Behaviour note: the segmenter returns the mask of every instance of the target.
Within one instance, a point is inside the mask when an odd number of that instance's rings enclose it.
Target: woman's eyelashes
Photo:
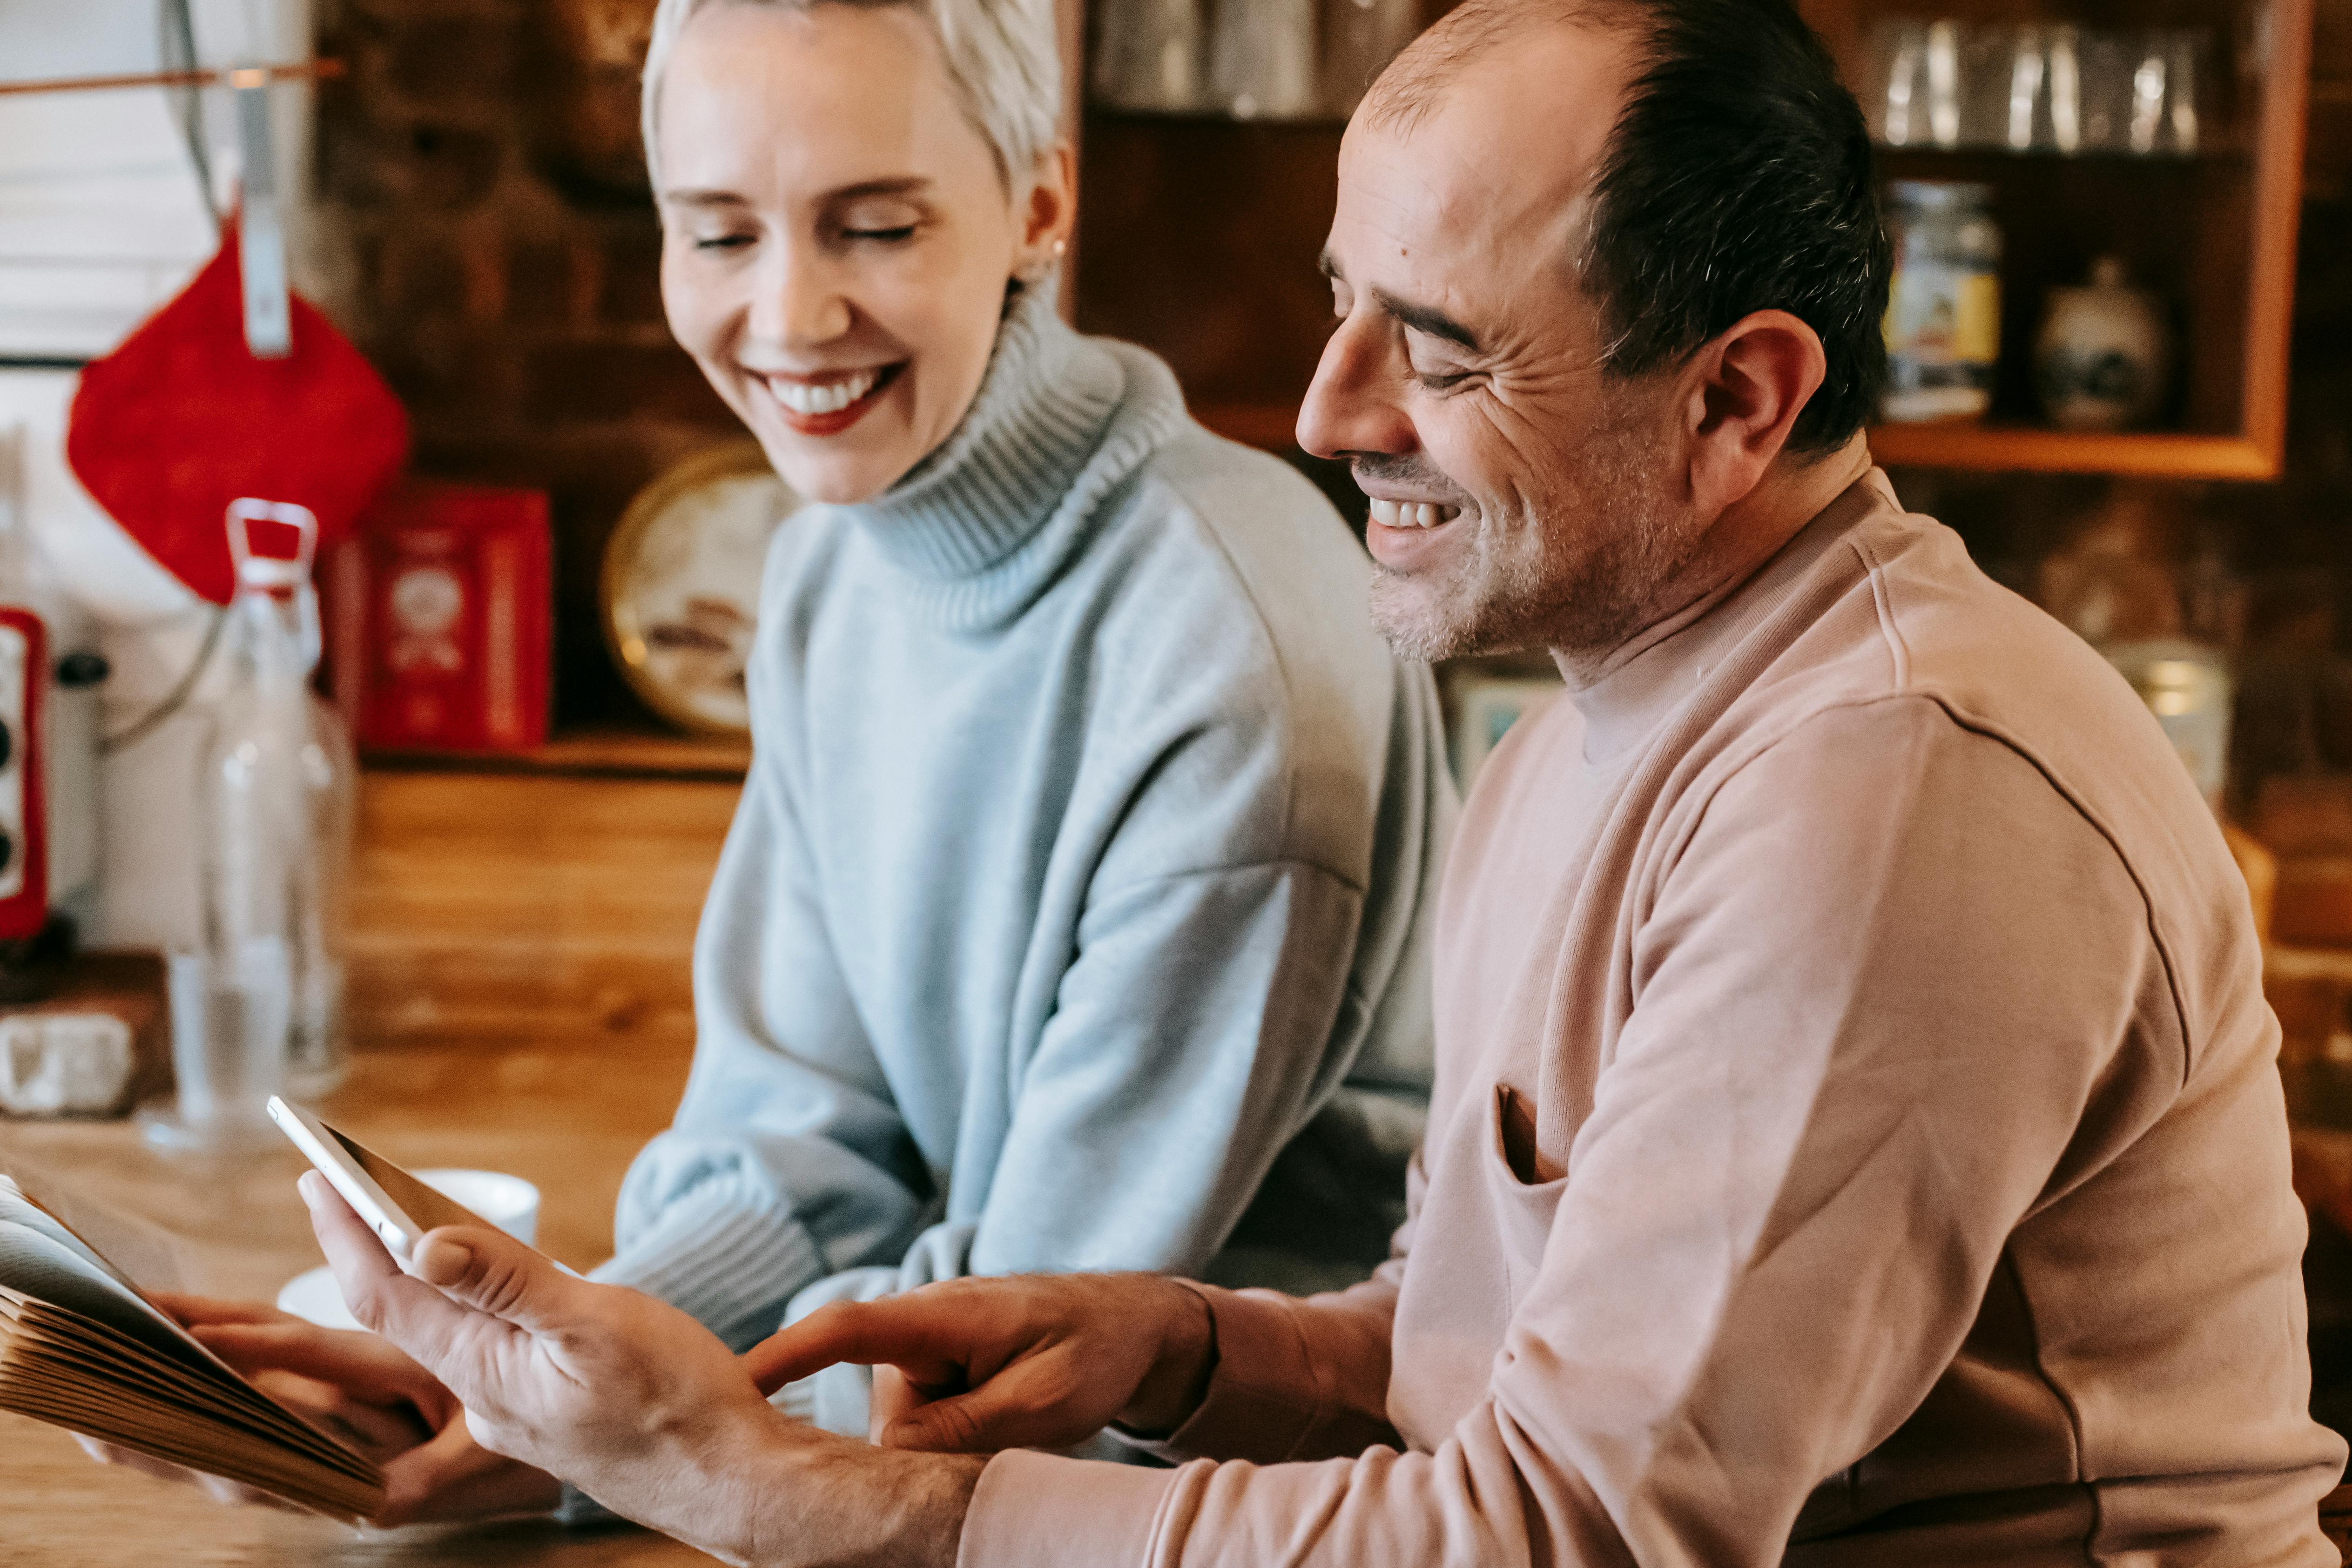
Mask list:
[[[898,246],[911,240],[931,217],[919,204],[902,199],[878,199],[868,197],[842,203],[824,214],[822,231],[836,244],[846,246]]]
[[[839,246],[868,245],[887,246],[904,245],[916,237],[921,226],[919,221],[889,224],[865,224],[836,226],[832,232],[833,242]],[[759,243],[761,235],[752,230],[740,229],[687,235],[688,242],[697,252],[716,253],[742,250]]]

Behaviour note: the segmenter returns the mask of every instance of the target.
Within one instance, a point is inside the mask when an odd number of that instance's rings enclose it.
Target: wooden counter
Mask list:
[[[352,1074],[321,1110],[403,1165],[492,1167],[523,1176],[542,1190],[540,1245],[561,1260],[585,1269],[608,1255],[614,1200],[629,1159],[673,1114],[692,1051],[687,964],[696,916],[738,789],[726,782],[366,774],[352,956]],[[247,1564],[544,1564],[548,1568],[664,1568],[711,1560],[666,1539],[630,1528],[578,1533],[541,1522],[365,1531],[270,1510],[218,1506],[194,1490],[89,1462],[65,1433],[0,1412],[0,1568],[100,1568]],[[191,1290],[268,1300],[289,1278],[322,1261],[292,1185],[304,1165],[289,1146],[235,1164],[168,1159],[145,1149],[130,1123],[26,1123],[0,1117],[0,1160],[36,1180],[47,1170],[102,1203],[166,1228]]]
[[[667,1122],[683,1085],[688,1056],[668,1040],[650,1051],[627,1040],[565,1039],[542,1047],[488,1051],[460,1045],[377,1047],[359,1054],[350,1083],[325,1103],[324,1113],[390,1156],[410,1166],[477,1166],[516,1172],[541,1188],[541,1245],[575,1268],[593,1265],[608,1253],[614,1197],[630,1156]],[[579,1534],[536,1523],[361,1532],[310,1517],[216,1505],[194,1490],[90,1463],[63,1432],[0,1413],[0,1568],[113,1568],[117,1565],[502,1563],[586,1568],[708,1563],[707,1557],[634,1529]],[[191,1289],[268,1299],[287,1279],[321,1261],[292,1184],[304,1166],[290,1147],[232,1165],[164,1158],[145,1149],[128,1123],[44,1124],[0,1120],[0,1159],[35,1178],[49,1170],[102,1202],[168,1228]]]

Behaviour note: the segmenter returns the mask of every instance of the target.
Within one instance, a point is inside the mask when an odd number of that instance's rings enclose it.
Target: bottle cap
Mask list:
[[[227,540],[237,583],[272,591],[296,588],[309,580],[316,549],[319,527],[315,514],[301,505],[243,497],[230,503],[226,515]],[[256,553],[253,532],[257,522],[294,531],[294,549],[292,554]]]

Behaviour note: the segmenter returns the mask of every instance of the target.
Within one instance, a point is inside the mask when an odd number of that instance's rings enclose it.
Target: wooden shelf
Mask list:
[[[698,779],[727,782],[740,781],[747,771],[752,751],[748,740],[721,737],[704,737],[613,725],[568,729],[534,750],[518,753],[416,751],[370,753],[362,760],[368,769],[384,771],[433,771],[597,778]]]
[[[2020,426],[1924,424],[1882,424],[1870,430],[1871,447],[1879,463],[1890,466],[2149,476],[2189,480],[2262,480],[2276,476],[2279,456],[2253,439],[2237,435],[2172,433],[2092,434]]]

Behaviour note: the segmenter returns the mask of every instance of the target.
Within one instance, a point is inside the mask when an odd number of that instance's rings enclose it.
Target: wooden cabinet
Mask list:
[[[2280,472],[2285,438],[2289,348],[2310,61],[2313,0],[1938,0],[1930,9],[1975,22],[2070,22],[2104,28],[2196,27],[2210,34],[2209,115],[2193,156],[2080,155],[1881,149],[1882,170],[1890,178],[1962,179],[1990,183],[2006,241],[2001,359],[1991,418],[1980,424],[1882,425],[1872,437],[1881,461],[1904,465],[2142,475],[2166,477],[2266,479]],[[2137,279],[2174,302],[2180,352],[2177,402],[2159,429],[2116,434],[2061,433],[2038,424],[2029,371],[2046,288],[2084,282],[2094,258],[2119,255]],[[1866,80],[1871,23],[1892,8],[1871,0],[1805,0],[1804,8],[1853,82]]]
[[[2075,22],[2090,27],[2197,26],[2210,31],[2214,112],[2194,156],[2080,155],[1882,150],[1882,173],[1890,178],[1969,179],[1991,183],[2005,239],[2002,361],[1991,416],[1981,423],[1882,425],[1872,437],[1882,462],[1903,465],[2256,479],[2277,474],[2284,443],[2288,348],[2312,24],[2311,0],[1946,0],[1914,7],[1880,0],[1802,0],[1851,82],[1866,77],[1873,23],[1881,17],[1939,13],[1972,22]],[[1171,361],[1202,420],[1231,436],[1284,450],[1328,327],[1328,294],[1314,267],[1332,211],[1340,125],[1125,114],[1087,108],[1077,118],[1081,196],[1071,298],[1082,328],[1142,342]],[[2177,306],[2180,391],[2162,429],[2112,434],[2059,433],[2038,423],[2030,378],[2031,350],[2048,287],[2083,282],[2094,257],[2112,252]],[[1077,0],[1062,0],[1066,37],[1078,28]],[[1074,105],[1081,73],[1076,50],[1067,64]]]

